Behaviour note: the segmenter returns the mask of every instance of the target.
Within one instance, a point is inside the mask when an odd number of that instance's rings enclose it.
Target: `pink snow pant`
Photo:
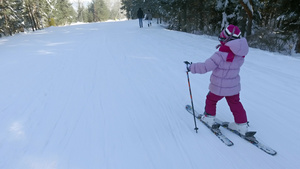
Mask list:
[[[218,101],[225,97],[232,113],[233,113],[234,119],[236,123],[246,123],[247,121],[246,111],[245,111],[241,102],[240,101],[239,94],[231,96],[219,96],[209,92],[206,97],[206,103],[205,110],[207,114],[214,116],[216,115],[216,106]]]

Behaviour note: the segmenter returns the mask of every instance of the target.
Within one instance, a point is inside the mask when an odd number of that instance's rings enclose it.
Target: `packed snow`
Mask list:
[[[276,150],[278,154],[274,156],[269,155],[222,127],[221,131],[235,143],[230,148],[224,144],[201,123],[197,120],[198,133],[194,132],[194,119],[185,109],[185,104],[191,104],[184,61],[203,62],[216,51],[217,38],[167,30],[155,23],[150,27],[139,28],[137,19],[129,21],[97,23],[74,25],[62,27],[52,27],[33,32],[0,38],[0,169],[200,169],[251,169],[255,168],[272,169],[298,169],[300,165],[299,156],[300,152],[299,107],[300,85],[300,60],[292,57],[251,48],[241,69],[241,81],[242,85],[241,100],[247,112],[251,130],[257,131],[256,138]],[[190,74],[190,79],[195,108],[199,112],[203,112],[205,100],[208,89],[210,73],[202,75]],[[217,118],[226,121],[232,121],[233,117],[225,100],[221,100],[217,106]]]

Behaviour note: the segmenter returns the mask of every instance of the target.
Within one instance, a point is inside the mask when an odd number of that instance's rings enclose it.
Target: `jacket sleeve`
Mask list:
[[[204,62],[203,63],[201,62],[191,64],[190,69],[190,71],[194,74],[196,73],[203,74],[213,70],[218,67],[219,64],[221,60],[221,56],[218,54],[216,53],[213,55]]]

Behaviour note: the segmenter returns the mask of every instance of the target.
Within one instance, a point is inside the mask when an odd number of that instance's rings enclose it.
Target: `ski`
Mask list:
[[[248,132],[244,135],[243,135],[238,132],[234,130],[232,130],[229,128],[228,127],[229,122],[224,122],[218,119],[216,119],[216,122],[221,126],[225,128],[242,138],[252,144],[266,153],[273,156],[277,154],[277,152],[273,149],[262,143],[257,140],[254,135],[255,135],[256,132],[252,131]]]
[[[222,133],[219,128],[220,126],[220,124],[217,124],[212,127],[208,126],[206,123],[201,120],[201,117],[202,115],[198,113],[195,111],[194,110],[196,118],[199,120],[219,138],[225,145],[230,146],[234,145],[233,142],[224,135]],[[191,105],[186,105],[186,107],[185,107],[188,112],[193,115],[193,111]]]

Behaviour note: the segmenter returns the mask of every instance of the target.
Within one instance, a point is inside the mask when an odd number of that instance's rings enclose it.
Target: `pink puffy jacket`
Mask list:
[[[244,62],[244,57],[248,52],[249,49],[247,41],[244,37],[241,39],[233,40],[226,43],[225,45],[228,46],[235,55],[232,62],[227,62],[226,60],[228,53],[219,51],[215,52],[212,56],[203,63],[199,62],[200,63],[193,63],[190,67],[190,71],[193,73],[198,73],[203,74],[212,71],[209,88],[210,92],[220,96],[230,96],[235,95],[239,93],[241,89],[239,71],[240,73],[240,68]]]

